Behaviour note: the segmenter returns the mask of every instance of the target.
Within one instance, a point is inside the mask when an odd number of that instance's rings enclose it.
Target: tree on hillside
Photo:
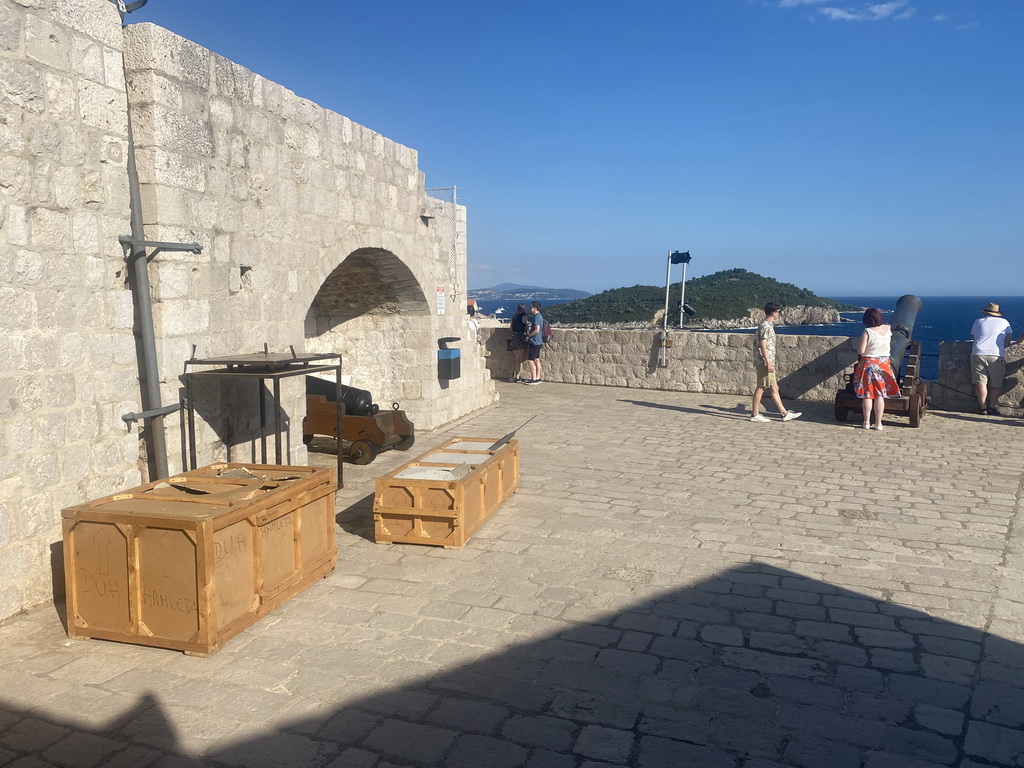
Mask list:
[[[841,310],[857,308],[817,296],[810,291],[741,269],[731,269],[687,281],[685,300],[698,311],[694,318],[684,318],[684,325],[697,324],[710,319],[729,320],[747,317],[752,309],[760,309],[768,301],[776,301],[786,306],[822,307]],[[631,287],[614,289],[580,300],[546,307],[543,314],[549,321],[565,323],[626,322],[650,322],[665,303],[665,287],[636,285]],[[681,287],[677,283],[669,287],[669,321],[674,325],[677,321]]]

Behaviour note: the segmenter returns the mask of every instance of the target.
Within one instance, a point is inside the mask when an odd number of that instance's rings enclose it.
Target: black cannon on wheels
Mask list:
[[[381,411],[368,391],[342,385],[341,389],[342,407],[342,439],[339,443],[339,451],[345,450],[344,456],[349,462],[359,465],[370,464],[381,451],[393,448],[404,451],[412,447],[415,441],[414,425],[395,402],[391,411]],[[303,421],[303,441],[308,445],[316,434],[337,438],[337,408],[335,383],[311,376],[306,376],[306,415]]]
[[[913,326],[921,307],[921,300],[915,295],[904,295],[898,299],[895,311],[890,322],[892,337],[890,344],[890,359],[894,373],[901,388],[901,396],[884,399],[884,413],[907,416],[911,427],[919,427],[921,421],[927,412],[929,399],[927,383],[920,378],[921,342],[912,340]],[[835,399],[835,419],[845,423],[850,412],[861,413],[861,399],[856,396],[854,389],[854,371],[846,374],[847,386],[838,392]]]

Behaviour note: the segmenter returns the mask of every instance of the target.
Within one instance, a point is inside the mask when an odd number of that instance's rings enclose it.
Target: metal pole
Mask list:
[[[681,288],[679,319],[679,326],[681,330],[683,326],[685,290],[686,268],[686,263],[684,260],[682,269]]]
[[[666,267],[666,284],[665,301],[663,319],[663,331],[667,333],[667,315],[669,303],[670,272],[671,270],[671,251],[669,251]]]
[[[659,364],[662,368],[667,365],[667,316],[669,304],[669,295],[671,264],[671,256],[672,252],[670,249],[666,261],[666,284],[665,301],[663,313],[663,327],[660,335]]]
[[[343,410],[342,387],[342,359],[339,355],[338,360],[338,364],[335,369],[336,383],[335,382],[336,424],[337,450],[336,454],[337,472],[337,484],[339,489],[344,488],[343,477]]]
[[[144,412],[161,409],[161,398],[150,285],[148,275],[148,263],[145,247],[141,243],[145,240],[143,217],[130,114],[128,122],[127,170],[130,201],[130,218],[131,236],[135,243],[130,252],[130,281],[134,295],[137,321],[135,330],[139,346],[139,375],[141,387],[141,399]],[[149,451],[148,464],[151,480],[163,479],[169,475],[163,416],[158,415],[146,420],[147,447]]]
[[[265,465],[268,463],[267,458],[267,440],[266,409],[266,389],[263,378],[258,379],[259,394],[260,424],[261,463]]]
[[[278,466],[282,464],[282,435],[281,412],[280,379],[277,377],[273,377],[273,402],[275,422],[275,462]]]

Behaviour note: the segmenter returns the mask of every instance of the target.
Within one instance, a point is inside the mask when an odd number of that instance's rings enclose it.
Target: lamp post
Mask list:
[[[691,257],[689,251],[669,251],[667,260],[666,275],[666,287],[665,302],[663,318],[663,330],[667,333],[667,322],[671,276],[671,265],[682,263],[683,267],[681,282],[680,315],[680,326],[682,326],[682,320],[685,306],[684,301],[684,297],[686,266],[690,261]],[[687,314],[693,314],[692,308]]]
[[[682,324],[683,311],[688,310],[688,314],[693,314],[692,308],[688,308],[683,301],[683,292],[685,284],[686,265],[691,261],[690,252],[673,250],[668,252],[666,271],[666,285],[665,302],[663,316],[663,326],[660,336],[660,347],[659,364],[664,368],[667,364],[667,354],[668,338],[667,329],[670,287],[671,283],[671,265],[680,263],[684,265],[681,282],[680,321],[680,328]]]

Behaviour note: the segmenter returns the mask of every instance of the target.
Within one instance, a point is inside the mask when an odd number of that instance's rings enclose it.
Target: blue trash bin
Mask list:
[[[438,351],[438,378],[441,380],[451,380],[460,378],[461,374],[461,349],[442,349]]]

